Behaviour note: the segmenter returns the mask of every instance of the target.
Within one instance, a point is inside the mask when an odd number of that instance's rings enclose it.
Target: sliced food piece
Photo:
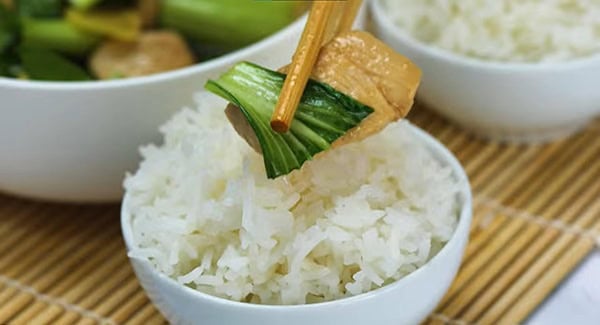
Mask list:
[[[73,9],[69,9],[66,14],[66,20],[78,29],[91,33],[108,37],[112,39],[123,41],[133,41],[139,37],[141,30],[142,22],[140,14],[137,10],[96,10],[84,11]]]
[[[80,10],[87,10],[93,7],[101,2],[103,0],[69,0],[70,4],[74,7]]]
[[[329,148],[333,142],[355,127],[374,110],[339,92],[327,85],[313,80],[309,81],[301,100],[289,131],[282,134],[274,132],[270,126],[270,120],[285,78],[284,74],[266,69],[253,64],[243,62],[236,65],[217,80],[208,82],[205,88],[236,105],[239,109],[231,107],[227,110],[227,115],[238,132],[255,148],[262,152],[267,176],[272,179],[289,173],[317,154]]]
[[[22,45],[31,48],[42,48],[56,51],[70,55],[77,56],[83,56],[99,43],[99,38],[95,35],[81,31],[65,21],[58,19],[40,19],[24,18],[21,22],[21,35]]]
[[[382,130],[387,124],[405,117],[411,109],[421,78],[421,71],[415,64],[386,45],[367,32],[357,31],[351,31],[340,35],[322,47],[312,75],[314,79],[327,84],[339,91],[376,110],[356,128],[351,130],[341,138],[335,142],[334,146],[361,140]]]
[[[186,43],[179,34],[169,31],[150,31],[142,33],[138,40],[134,42],[124,42],[109,40],[101,44],[93,53],[90,60],[90,67],[95,76],[101,79],[106,79],[123,78],[147,75],[173,70],[191,65],[195,62],[194,58]]]

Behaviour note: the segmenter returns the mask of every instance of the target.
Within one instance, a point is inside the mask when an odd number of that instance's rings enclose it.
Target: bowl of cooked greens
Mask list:
[[[240,60],[249,60],[275,68],[284,65],[289,61],[303,27],[305,2],[234,0],[0,0],[0,161],[0,191],[37,198],[65,201],[108,201],[120,199],[122,192],[120,184],[125,171],[134,167],[138,160],[135,148],[158,137],[157,127],[180,107],[193,105],[193,95],[209,78],[213,78]]]

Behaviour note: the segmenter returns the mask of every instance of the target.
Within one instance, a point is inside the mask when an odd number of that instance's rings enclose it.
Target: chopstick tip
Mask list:
[[[271,128],[275,131],[279,133],[284,133],[288,131],[289,127],[289,125],[283,121],[278,119],[275,119],[270,122],[270,124]]]

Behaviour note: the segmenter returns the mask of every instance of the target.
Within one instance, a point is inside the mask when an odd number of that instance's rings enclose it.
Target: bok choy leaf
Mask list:
[[[216,80],[207,82],[205,88],[229,101],[240,108],[255,134],[261,147],[267,176],[273,178],[288,174],[318,153],[328,149],[334,141],[356,126],[374,110],[329,86],[313,80],[309,80],[288,132],[281,134],[271,130],[270,120],[286,75],[244,61],[236,65]]]

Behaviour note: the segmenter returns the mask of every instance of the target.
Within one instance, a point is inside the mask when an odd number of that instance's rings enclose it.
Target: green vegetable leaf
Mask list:
[[[283,134],[277,133],[270,128],[270,120],[286,75],[247,62],[243,62],[236,65],[216,80],[207,82],[206,89],[238,106],[243,113],[256,135],[261,147],[267,176],[273,178],[287,174],[301,165],[318,153],[328,149],[333,142],[357,125],[374,110],[337,91],[330,86],[313,80],[309,80],[289,131]]]
[[[135,0],[69,0],[70,4],[75,8],[81,10],[87,10],[95,7],[112,8],[120,8],[131,7],[135,5]],[[149,1],[147,0],[140,0],[143,1]]]
[[[18,12],[20,16],[42,18],[47,18],[60,17],[62,10],[62,0],[17,0],[16,3]]]
[[[91,77],[80,67],[55,52],[46,49],[26,48],[20,48],[19,53],[23,68],[30,79],[48,81],[80,81],[91,80]]]
[[[83,56],[92,49],[100,40],[99,36],[84,32],[74,27],[66,21],[58,19],[34,19],[28,18],[22,20],[22,44],[27,47],[34,48],[43,48],[75,56]]]
[[[6,8],[0,4],[0,55],[6,51],[17,42],[18,35],[19,31],[19,26],[18,19],[16,13]]]
[[[245,0],[162,0],[159,19],[162,26],[177,30],[188,37],[201,43],[214,45],[231,50],[253,43],[285,27],[301,14],[307,2],[303,1],[267,1]]]
[[[81,10],[85,10],[89,9],[93,7],[102,1],[103,0],[70,0],[70,2],[72,5],[74,7]]]
[[[12,78],[19,77],[21,70],[18,57],[13,51],[5,51],[4,53],[0,53],[0,77],[10,77]]]
[[[19,61],[14,49],[14,48],[18,42],[19,32],[19,25],[18,18],[15,12],[7,8],[0,3],[0,77],[18,77]]]

